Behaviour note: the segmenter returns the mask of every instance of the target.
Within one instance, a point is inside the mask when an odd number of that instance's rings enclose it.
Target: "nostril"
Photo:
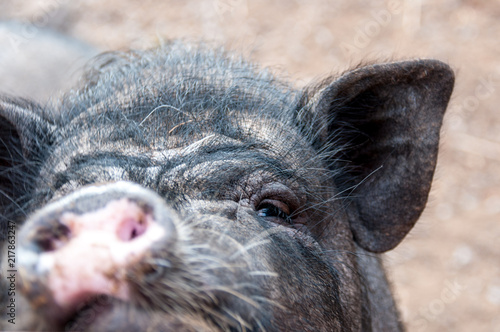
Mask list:
[[[148,215],[143,215],[141,214],[135,218],[131,218],[124,220],[121,224],[118,229],[118,237],[123,241],[130,241],[140,236],[146,232],[148,223],[147,220]]]
[[[65,225],[57,221],[53,221],[49,226],[38,229],[36,233],[33,238],[34,242],[42,252],[47,252],[57,250],[67,242],[71,232],[69,228]]]

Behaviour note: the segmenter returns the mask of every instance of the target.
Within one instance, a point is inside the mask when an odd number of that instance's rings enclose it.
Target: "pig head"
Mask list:
[[[15,297],[6,293],[11,281],[2,277],[2,329],[92,331],[386,331],[403,329],[378,254],[394,248],[412,228],[425,206],[436,163],[442,119],[453,88],[454,74],[447,65],[431,59],[366,65],[299,89],[238,57],[210,47],[173,42],[154,50],[106,54],[95,59],[81,86],[66,93],[62,99],[46,105],[4,96],[0,102],[0,176],[1,236],[5,249],[1,257],[3,274],[14,273]],[[15,324],[9,321],[10,303],[15,302]],[[9,259],[8,252],[15,252],[15,260]]]

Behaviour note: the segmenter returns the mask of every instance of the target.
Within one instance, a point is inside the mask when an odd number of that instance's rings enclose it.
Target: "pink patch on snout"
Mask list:
[[[103,209],[81,215],[70,213],[63,214],[59,221],[68,227],[70,231],[67,242],[57,244],[57,249],[41,253],[38,267],[40,273],[48,273],[47,284],[56,302],[63,308],[74,307],[79,303],[94,295],[106,294],[126,301],[129,300],[129,290],[126,280],[126,270],[128,265],[138,261],[151,247],[152,243],[161,239],[166,233],[163,227],[154,221],[153,216],[142,209],[135,203],[125,199],[109,202]]]

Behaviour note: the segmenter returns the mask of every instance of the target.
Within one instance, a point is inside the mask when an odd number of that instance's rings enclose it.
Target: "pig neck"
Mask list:
[[[362,331],[405,331],[400,316],[391,293],[391,286],[387,278],[383,265],[382,260],[379,255],[367,252],[357,246],[356,245],[358,270],[362,279]]]

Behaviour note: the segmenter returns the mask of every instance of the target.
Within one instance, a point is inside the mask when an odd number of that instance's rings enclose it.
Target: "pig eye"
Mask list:
[[[259,217],[264,217],[279,218],[283,220],[287,223],[292,224],[292,220],[288,206],[284,203],[280,201],[272,200],[268,200],[266,199],[258,205],[257,210]]]

